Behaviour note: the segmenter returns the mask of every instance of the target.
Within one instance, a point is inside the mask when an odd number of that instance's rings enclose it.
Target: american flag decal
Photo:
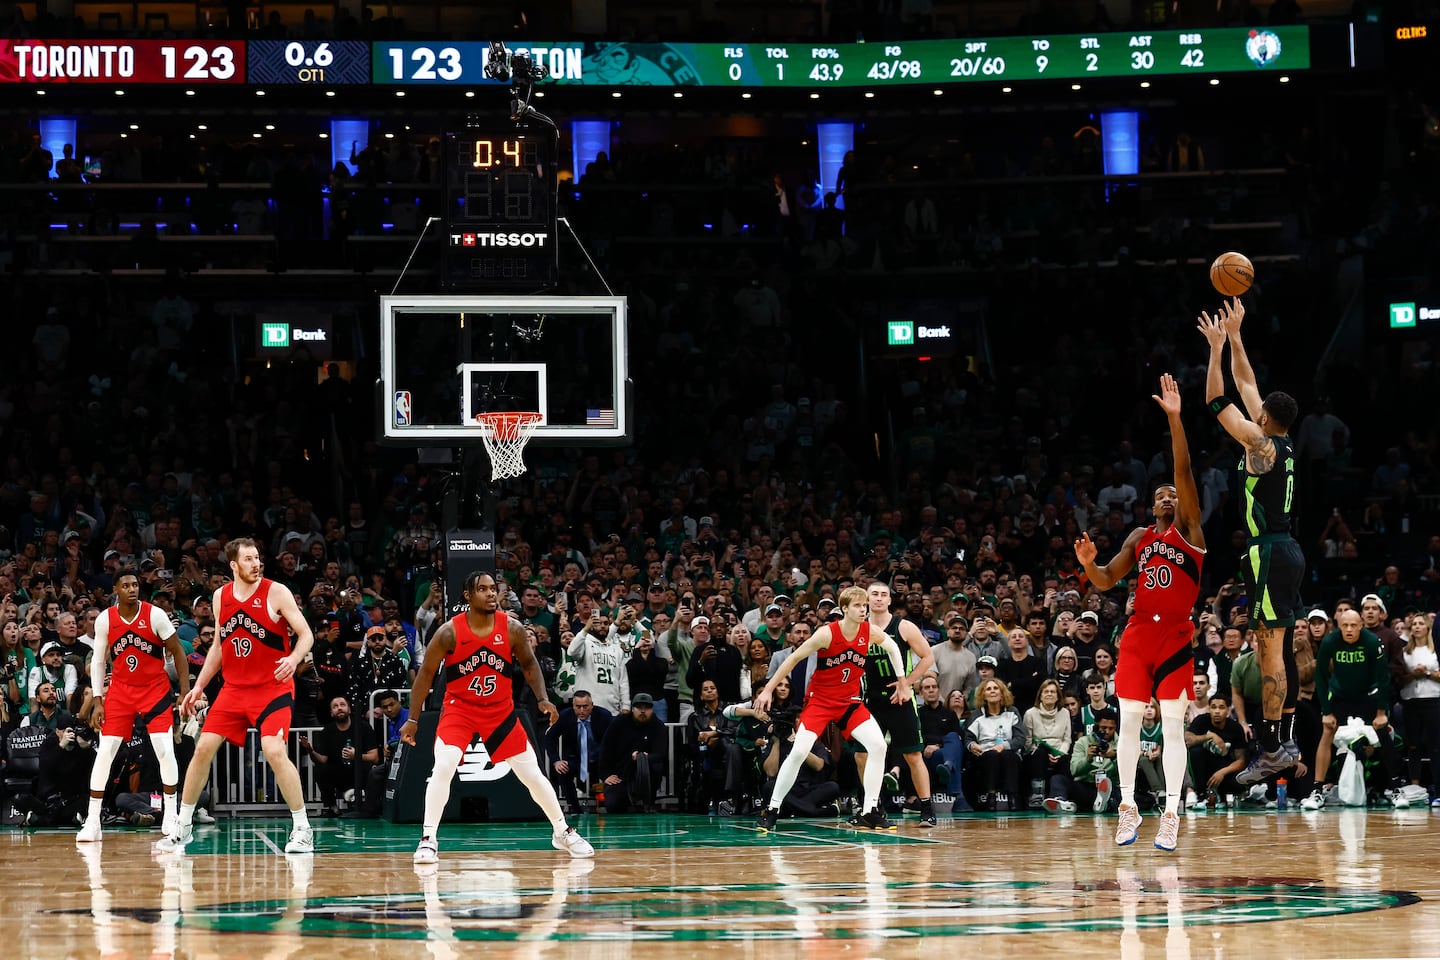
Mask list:
[[[614,408],[603,408],[597,409],[591,408],[586,410],[586,426],[614,428],[616,424],[616,414]]]

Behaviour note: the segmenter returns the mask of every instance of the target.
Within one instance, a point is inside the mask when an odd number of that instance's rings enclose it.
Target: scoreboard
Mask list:
[[[1312,66],[1309,27],[1288,27],[1126,32],[841,44],[599,42],[515,43],[511,54],[526,54],[550,70],[546,85],[661,88],[702,87],[769,88],[885,87],[924,84],[938,87],[979,82],[1016,82],[1194,74],[1204,75],[1306,70]],[[488,42],[403,41],[21,40],[0,40],[0,84],[50,85],[83,83],[409,86],[424,85],[478,86],[496,84],[483,76],[490,48]]]

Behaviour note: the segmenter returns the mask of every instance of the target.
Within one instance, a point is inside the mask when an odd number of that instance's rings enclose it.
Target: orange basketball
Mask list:
[[[1226,252],[1217,257],[1210,267],[1210,277],[1212,284],[1218,292],[1227,297],[1240,296],[1249,290],[1254,280],[1254,269],[1250,260],[1239,252]]]

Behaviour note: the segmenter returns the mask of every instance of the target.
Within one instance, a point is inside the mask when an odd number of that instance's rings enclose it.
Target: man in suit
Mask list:
[[[614,715],[604,708],[595,706],[593,698],[587,690],[576,690],[570,706],[562,711],[557,722],[550,727],[546,734],[547,751],[552,761],[552,770],[562,798],[572,811],[577,809],[576,781],[581,784],[585,796],[589,796],[590,785],[598,779],[600,747]],[[587,744],[587,749],[582,757],[581,743]]]
[[[772,678],[792,651],[809,640],[813,632],[811,626],[803,620],[797,620],[790,628],[786,638],[786,646],[772,655],[767,676]],[[815,668],[815,656],[813,655],[793,669],[789,676],[792,691],[791,700],[797,703],[803,700],[807,682]]]

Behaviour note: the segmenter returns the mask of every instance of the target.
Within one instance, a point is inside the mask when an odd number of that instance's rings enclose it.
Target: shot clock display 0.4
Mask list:
[[[558,138],[554,130],[543,127],[511,127],[495,132],[473,126],[447,135],[447,209],[443,276],[450,289],[516,288],[541,289],[554,283],[556,276],[555,188]]]

